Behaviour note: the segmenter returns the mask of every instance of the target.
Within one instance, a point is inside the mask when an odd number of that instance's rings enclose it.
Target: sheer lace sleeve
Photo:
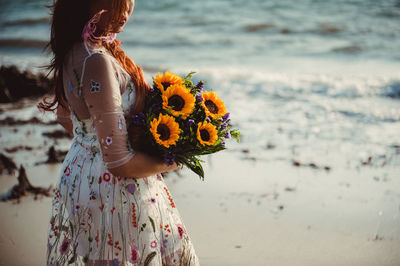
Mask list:
[[[120,88],[115,72],[116,71],[111,60],[107,55],[97,53],[92,55],[86,60],[82,75],[83,96],[89,111],[100,145],[104,162],[109,169],[121,166],[132,158],[134,154],[129,145],[127,138],[127,129],[122,107],[122,102]]]

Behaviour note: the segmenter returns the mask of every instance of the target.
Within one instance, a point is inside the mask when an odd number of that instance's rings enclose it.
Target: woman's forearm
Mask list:
[[[175,164],[168,166],[163,162],[152,157],[146,155],[142,153],[136,153],[133,158],[123,165],[115,168],[109,169],[112,174],[118,176],[136,178],[142,178],[157,174],[174,170],[179,167]]]

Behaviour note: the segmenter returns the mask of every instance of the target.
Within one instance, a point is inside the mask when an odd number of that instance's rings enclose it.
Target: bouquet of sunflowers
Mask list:
[[[239,142],[239,131],[231,127],[229,115],[223,102],[218,96],[216,92],[203,90],[204,82],[200,81],[195,85],[191,79],[194,72],[190,73],[183,78],[168,71],[163,74],[159,73],[153,80],[153,86],[146,97],[143,112],[130,117],[133,130],[129,130],[129,139],[131,144],[135,149],[163,160],[168,166],[175,162],[186,166],[197,174],[200,178],[204,180],[204,173],[199,156],[214,153],[225,149],[225,140],[233,137]]]

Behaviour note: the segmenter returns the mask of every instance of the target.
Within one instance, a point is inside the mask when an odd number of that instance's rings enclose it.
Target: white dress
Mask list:
[[[102,145],[111,145],[112,139],[100,140],[94,124],[95,118],[78,119],[74,107],[70,105],[72,122],[74,127],[74,136],[71,147],[63,163],[59,181],[53,198],[48,238],[47,265],[83,265],[89,260],[111,261],[110,265],[200,265],[190,240],[174,202],[161,174],[138,179],[113,176],[107,169],[103,156],[105,151]],[[123,79],[126,75],[117,62],[112,60],[111,56],[89,48],[87,55],[98,54],[113,64],[119,84],[126,87],[122,90],[120,103],[125,116],[135,100],[135,91],[130,81],[124,84]],[[78,96],[85,97],[85,90],[93,90],[93,86],[74,86],[70,79],[67,86],[66,93],[74,93]],[[126,126],[125,121],[121,115],[117,120],[112,121],[122,133],[126,134]],[[97,88],[101,87],[101,82],[97,82]],[[82,72],[86,72],[84,66]]]

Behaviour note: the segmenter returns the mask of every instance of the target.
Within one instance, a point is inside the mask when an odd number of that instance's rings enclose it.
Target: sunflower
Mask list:
[[[202,93],[202,97],[203,99],[202,104],[205,110],[206,115],[211,117],[215,119],[222,116],[226,114],[227,112],[226,108],[224,104],[218,96],[216,92],[215,92],[209,91],[211,92],[204,92]]]
[[[183,82],[182,78],[175,74],[168,71],[169,72],[167,72],[163,74],[159,73],[153,80],[159,90],[163,91],[167,89],[170,86],[176,84],[183,84]]]
[[[206,122],[202,122],[204,123],[198,123],[197,134],[197,139],[199,140],[200,144],[204,146],[206,145],[211,146],[209,145],[214,145],[218,138],[218,132],[216,128],[213,124]]]
[[[179,124],[176,122],[174,117],[167,115],[160,114],[158,118],[159,119],[155,118],[151,121],[150,126],[150,131],[154,137],[157,143],[165,147],[169,148],[170,145],[175,145],[177,141],[179,138],[179,134],[181,133],[181,129],[179,128]]]
[[[177,117],[181,114],[183,119],[186,119],[188,115],[192,113],[195,106],[196,99],[184,85],[174,84],[176,85],[172,85],[162,93],[163,104],[163,108],[167,110],[170,109],[172,114]]]

